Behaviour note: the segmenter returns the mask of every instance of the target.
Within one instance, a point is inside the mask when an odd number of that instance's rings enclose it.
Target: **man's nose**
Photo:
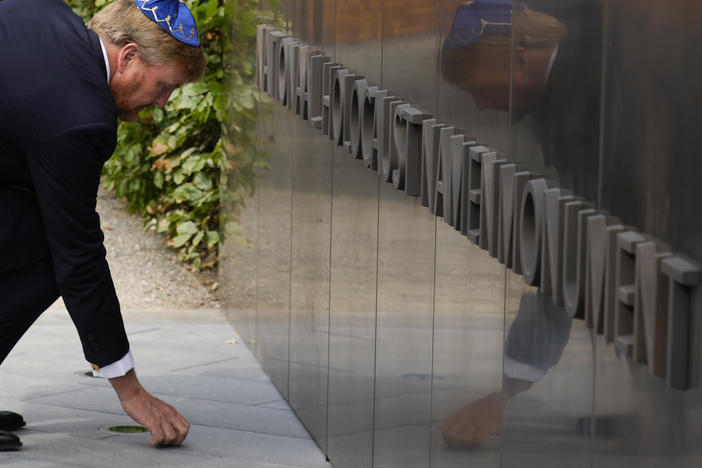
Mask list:
[[[167,102],[172,92],[170,89],[169,91],[165,91],[159,95],[155,101],[155,102],[159,107],[163,108]]]

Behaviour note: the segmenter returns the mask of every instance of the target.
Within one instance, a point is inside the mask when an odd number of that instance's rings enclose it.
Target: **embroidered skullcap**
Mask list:
[[[179,0],[135,0],[137,6],[145,15],[173,37],[183,43],[194,46],[199,46],[200,44],[195,21],[191,12],[183,1]]]
[[[511,28],[512,0],[469,0],[458,8],[454,16],[450,34],[444,42],[444,47],[451,48],[457,48],[469,46],[477,43],[485,36],[496,34],[508,34]]]

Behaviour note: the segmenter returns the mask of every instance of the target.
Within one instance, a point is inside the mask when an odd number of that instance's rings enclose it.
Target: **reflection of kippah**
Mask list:
[[[182,0],[135,0],[137,6],[145,15],[173,37],[183,43],[194,46],[199,46],[200,44],[195,21],[191,12]]]
[[[445,48],[457,48],[469,46],[477,43],[485,36],[493,34],[508,34],[511,28],[512,20],[512,0],[470,0],[457,9],[453,20],[450,34],[443,43]]]

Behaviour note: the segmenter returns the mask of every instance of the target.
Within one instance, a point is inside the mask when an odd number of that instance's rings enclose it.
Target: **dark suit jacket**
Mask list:
[[[586,0],[567,7],[559,2],[555,3],[557,10],[552,13],[568,27],[568,35],[560,42],[558,54],[554,62],[546,89],[537,110],[536,121],[539,139],[542,145],[545,165],[557,169],[559,186],[567,189],[593,203],[597,203],[599,157],[600,93],[603,26],[603,13],[601,5],[596,1]]]
[[[86,28],[82,20],[61,0],[0,0],[0,185],[24,187],[34,193],[39,203],[54,266],[56,283],[78,331],[88,362],[102,366],[120,360],[129,349],[118,302],[106,260],[99,218],[95,210],[98,184],[103,164],[115,150],[117,121],[113,98],[108,87],[104,60],[97,35]]]

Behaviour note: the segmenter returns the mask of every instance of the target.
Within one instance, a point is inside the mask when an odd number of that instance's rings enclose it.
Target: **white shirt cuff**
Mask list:
[[[505,357],[504,364],[504,375],[510,378],[532,382],[536,382],[540,380],[545,376],[547,372],[530,365],[519,362],[509,358],[510,357]]]
[[[93,365],[93,377],[110,378],[121,377],[134,367],[134,360],[130,349],[125,356],[118,361],[98,369],[97,365]]]

